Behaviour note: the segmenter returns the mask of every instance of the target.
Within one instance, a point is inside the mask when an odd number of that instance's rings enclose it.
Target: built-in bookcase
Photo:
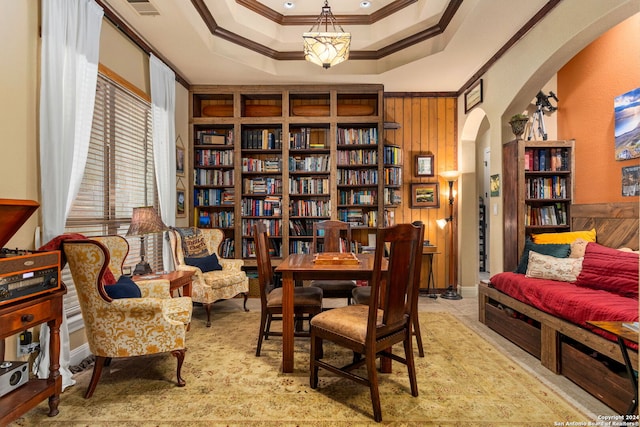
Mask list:
[[[504,271],[515,270],[527,236],[537,233],[571,231],[570,214],[573,196],[574,154],[573,156],[574,140],[550,141],[536,141],[514,140],[503,145],[503,176],[502,183],[504,195]]]
[[[195,86],[190,93],[193,191],[193,224],[202,227],[219,227],[225,230],[227,254],[244,258],[248,266],[253,265],[256,254],[251,228],[258,221],[266,224],[269,231],[272,257],[283,257],[291,253],[307,253],[310,247],[313,222],[331,219],[340,219],[351,223],[356,244],[353,249],[368,245],[368,236],[376,226],[388,223],[388,211],[398,204],[401,182],[401,153],[398,147],[384,147],[379,136],[383,130],[382,115],[383,87],[378,85],[306,86]]]

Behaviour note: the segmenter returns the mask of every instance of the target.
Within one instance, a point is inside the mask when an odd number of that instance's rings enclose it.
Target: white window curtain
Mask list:
[[[64,232],[66,218],[79,188],[84,171],[87,155],[92,121],[98,65],[100,32],[104,10],[92,0],[42,0],[41,82],[40,97],[40,128],[41,212],[43,224],[43,243]],[[69,341],[66,316],[63,316],[61,331],[60,371],[63,389],[75,383],[69,370]],[[49,329],[46,324],[41,327],[40,340],[41,353],[38,362],[34,364],[34,372],[40,378],[47,378],[49,374],[49,362],[48,345]]]
[[[176,200],[176,173],[175,168],[176,164],[175,129],[175,73],[151,53],[150,58],[150,77],[152,112],[154,159],[161,217],[166,225],[175,226]],[[165,270],[173,269],[168,242],[165,242],[163,254]]]

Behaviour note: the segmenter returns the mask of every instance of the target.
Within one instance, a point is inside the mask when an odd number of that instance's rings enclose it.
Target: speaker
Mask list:
[[[25,384],[29,381],[28,362],[13,362],[5,361],[0,364],[0,397],[1,397],[10,392]]]

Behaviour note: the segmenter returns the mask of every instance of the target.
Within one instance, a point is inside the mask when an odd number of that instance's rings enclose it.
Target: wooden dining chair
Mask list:
[[[334,220],[326,220],[313,223],[313,237],[311,249],[311,253],[326,252],[350,252],[351,248],[352,238],[350,224],[346,222]],[[347,304],[351,304],[352,291],[356,286],[356,282],[348,279],[342,280],[312,280],[311,286],[323,289],[323,298],[346,298]]]
[[[313,317],[311,321],[310,380],[311,388],[316,389],[318,385],[318,372],[321,368],[369,387],[370,391],[375,421],[380,422],[382,418],[376,363],[378,357],[384,356],[406,365],[408,372],[412,397],[419,396],[412,347],[411,325],[419,291],[419,283],[414,277],[419,268],[424,230],[424,226],[415,226],[411,224],[401,224],[391,227],[378,229],[376,242],[378,242],[375,254],[371,284],[371,301],[370,305],[356,304],[325,311]],[[353,362],[341,367],[323,360],[323,340],[327,340],[353,351],[354,355],[363,355],[364,357],[354,357]],[[404,357],[391,353],[391,347],[398,343],[403,343]],[[383,271],[384,251],[385,242],[390,244],[387,271]],[[356,374],[352,371],[366,364],[367,377]]]
[[[282,336],[282,331],[270,331],[271,321],[276,320],[282,320],[282,288],[275,288],[274,274],[269,253],[269,240],[264,223],[255,223],[253,231],[257,261],[261,306],[261,321],[256,352],[256,356],[260,356],[263,339],[267,339],[271,336]],[[322,289],[313,287],[294,287],[294,313],[296,320],[300,322],[309,320],[315,315],[322,311]],[[302,337],[309,337],[309,332],[297,328],[293,336]]]
[[[416,298],[416,306],[413,311],[413,317],[412,322],[413,326],[412,333],[416,338],[416,342],[418,349],[418,353],[419,357],[424,357],[424,351],[420,328],[417,304],[418,298]],[[357,286],[352,291],[352,295],[354,303],[368,305],[371,297],[371,286]],[[417,288],[420,289],[421,271],[422,262],[418,262],[417,269],[414,275],[414,279],[418,282]],[[415,221],[411,223],[416,226],[423,226],[423,221]]]

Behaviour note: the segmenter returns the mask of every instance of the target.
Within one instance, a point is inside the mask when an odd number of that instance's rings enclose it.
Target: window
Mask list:
[[[158,206],[158,201],[153,161],[151,103],[133,93],[113,80],[99,72],[97,81],[95,105],[88,157],[81,186],[66,223],[66,232],[79,233],[88,237],[110,234],[126,235],[129,225],[133,208],[141,206]],[[145,236],[145,257],[155,271],[162,270],[162,234]],[[61,276],[68,289],[65,301],[67,317],[80,315],[80,308],[69,270],[66,266]],[[140,259],[141,238],[129,237],[130,251],[124,265],[133,267]]]

